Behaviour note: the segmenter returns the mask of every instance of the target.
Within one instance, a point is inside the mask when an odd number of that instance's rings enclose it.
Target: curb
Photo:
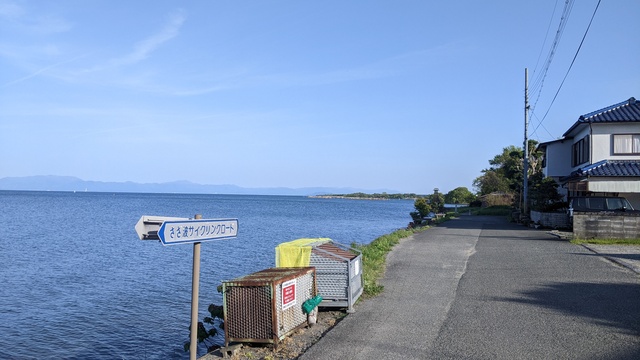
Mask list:
[[[635,266],[631,263],[625,260],[620,259],[613,256],[608,255],[604,255],[598,252],[598,251],[587,244],[581,244],[581,246],[598,255],[599,255],[612,262],[628,269],[637,274],[640,274],[640,268],[639,266]]]

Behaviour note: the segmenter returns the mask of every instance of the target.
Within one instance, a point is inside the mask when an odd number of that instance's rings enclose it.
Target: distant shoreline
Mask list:
[[[353,194],[338,194],[316,195],[311,195],[307,198],[328,199],[339,199],[362,200],[416,200],[419,196],[415,194],[372,194],[357,193]]]
[[[312,196],[308,196],[308,198],[327,199],[343,199],[362,200],[389,200],[388,198],[372,197],[354,197],[339,195],[314,195]]]
[[[232,195],[267,195],[290,196],[307,196],[320,194],[333,195],[346,195],[369,192],[375,195],[393,192],[388,190],[364,190],[359,188],[343,187],[307,187],[299,188],[277,187],[244,187],[231,184],[200,184],[184,180],[159,183],[138,183],[130,181],[122,182],[109,182],[85,180],[70,176],[27,176],[23,177],[8,177],[0,178],[0,189],[4,190],[33,191],[61,191],[116,192],[139,193],[219,194]]]

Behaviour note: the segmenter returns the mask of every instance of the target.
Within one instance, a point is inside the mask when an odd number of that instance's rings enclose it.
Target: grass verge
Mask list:
[[[587,244],[608,245],[640,245],[640,239],[572,239],[570,242],[574,244]]]

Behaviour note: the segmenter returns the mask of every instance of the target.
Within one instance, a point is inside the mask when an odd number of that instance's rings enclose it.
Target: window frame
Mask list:
[[[612,134],[612,155],[640,155],[640,133],[623,133],[619,134]],[[616,146],[616,139],[619,139],[623,137],[630,137],[631,143],[631,152],[620,152],[616,151],[617,147]]]
[[[575,167],[588,162],[590,158],[590,146],[589,135],[585,136],[573,144],[571,148],[571,157],[572,166]]]

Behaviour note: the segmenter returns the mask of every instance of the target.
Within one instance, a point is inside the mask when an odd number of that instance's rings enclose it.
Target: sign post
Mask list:
[[[200,242],[193,242],[193,260],[192,283],[191,317],[190,332],[190,360],[196,360],[197,348],[198,312],[199,286],[200,260]],[[198,220],[202,218],[201,214],[196,214],[194,218]]]
[[[200,262],[200,246],[203,241],[230,239],[237,237],[238,225],[238,219],[202,219],[202,215],[196,214],[193,219],[171,217],[149,216],[142,216],[134,228],[140,240],[160,240],[164,246],[189,243],[193,243],[192,290],[190,336],[190,360],[195,360],[197,356],[198,306]]]

